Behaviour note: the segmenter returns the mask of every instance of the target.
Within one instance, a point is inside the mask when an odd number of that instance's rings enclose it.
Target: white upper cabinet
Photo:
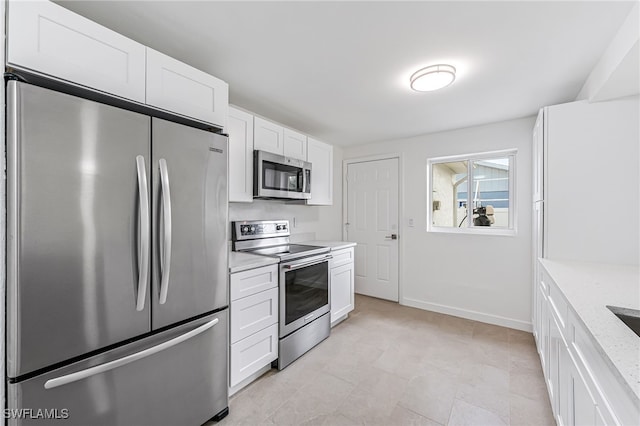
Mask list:
[[[254,117],[250,114],[229,106],[228,128],[229,140],[229,201],[234,202],[253,202],[253,163]]]
[[[284,155],[284,127],[258,117],[254,117],[254,149],[270,152],[281,155]]]
[[[7,62],[9,66],[34,71],[139,102],[145,102],[145,46],[136,42],[51,2],[33,1],[13,1],[8,3]]]
[[[284,156],[299,159],[307,162],[307,136],[305,135],[287,128],[284,128]]]
[[[147,54],[146,103],[153,106],[177,113],[226,128],[228,111],[228,86],[226,82],[152,49],[147,48]]]
[[[307,200],[308,205],[333,205],[333,146],[316,140],[309,137],[307,143],[307,161],[312,164],[311,183],[311,199]]]

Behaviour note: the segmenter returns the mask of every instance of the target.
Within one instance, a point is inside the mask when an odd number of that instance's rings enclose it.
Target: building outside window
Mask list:
[[[428,186],[429,190],[427,215],[428,231],[441,232],[465,232],[510,235],[515,233],[514,183],[516,150],[509,150],[429,159],[427,165]]]

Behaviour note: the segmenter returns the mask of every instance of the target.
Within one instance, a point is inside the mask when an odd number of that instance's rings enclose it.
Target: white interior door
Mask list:
[[[394,301],[399,300],[398,283],[398,190],[398,158],[362,162],[349,164],[347,168],[347,240],[358,243],[355,249],[355,292],[361,294]]]

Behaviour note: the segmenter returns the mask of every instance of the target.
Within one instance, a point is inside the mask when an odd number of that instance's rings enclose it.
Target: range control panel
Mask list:
[[[280,221],[243,221],[233,222],[233,237],[235,241],[247,239],[261,238],[285,236],[289,236],[290,234],[289,222],[285,219]]]

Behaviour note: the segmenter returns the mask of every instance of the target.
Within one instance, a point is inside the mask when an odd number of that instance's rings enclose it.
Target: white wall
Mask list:
[[[402,155],[401,187],[403,203],[403,222],[400,227],[401,258],[400,265],[400,303],[521,329],[530,330],[532,273],[531,268],[531,145],[534,118],[533,117],[405,139],[345,148],[343,156],[347,159],[397,152]],[[516,167],[516,200],[517,236],[495,236],[462,234],[426,233],[426,210],[427,206],[426,163],[428,158],[506,149],[517,148]],[[414,219],[415,227],[407,226],[409,218]]]
[[[318,239],[323,240],[342,240],[342,212],[341,208],[342,194],[342,161],[343,151],[338,147],[334,146],[333,152],[334,160],[334,171],[333,206],[311,206],[296,204],[289,204],[280,200],[255,200],[251,203],[229,203],[229,221],[244,220],[271,220],[286,219],[290,221],[291,229],[291,241],[298,241]],[[296,224],[294,228],[294,217]]]

